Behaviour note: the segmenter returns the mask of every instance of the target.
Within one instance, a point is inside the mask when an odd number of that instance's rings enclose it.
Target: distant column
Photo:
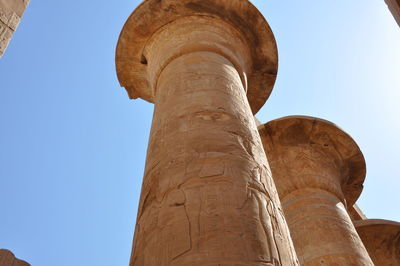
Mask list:
[[[302,265],[353,265],[364,266],[373,264],[346,210],[346,206],[353,206],[356,200],[361,193],[365,176],[365,164],[363,156],[357,145],[346,133],[330,122],[312,117],[294,116],[272,121],[258,128],[269,160],[273,176],[282,204],[299,260]]]
[[[141,98],[155,103],[154,113],[130,265],[134,266],[189,265],[238,265],[255,266],[278,265],[298,265],[293,246],[253,116],[267,99],[276,78],[277,66],[277,52],[274,37],[265,20],[255,7],[248,0],[147,0],[136,9],[125,25],[118,43],[116,60],[119,79],[131,98]]]
[[[13,34],[17,28],[21,19],[22,15],[28,4],[30,0],[0,0],[0,57],[3,55],[11,39]]]
[[[362,220],[354,222],[355,227],[367,250],[369,254],[375,265],[390,266],[396,266],[400,265],[400,223],[391,221],[374,219],[370,219],[368,220]]]
[[[31,266],[27,262],[17,259],[11,251],[4,249],[0,249],[0,266]]]

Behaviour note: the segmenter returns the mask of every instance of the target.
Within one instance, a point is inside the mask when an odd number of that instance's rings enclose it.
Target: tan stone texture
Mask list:
[[[146,163],[130,265],[138,266],[173,265],[245,265],[299,265],[262,146],[248,98],[252,98],[253,111],[260,108],[268,96],[275,80],[277,57],[275,44],[272,33],[262,16],[247,0],[181,1],[167,0],[163,1],[149,0],[142,3],[125,25],[118,44],[116,61],[119,79],[132,98],[139,97],[155,103],[155,107]],[[256,40],[258,45],[250,48]]]
[[[7,47],[19,23],[23,13],[29,2],[29,0],[0,0],[0,58],[4,53]]]
[[[400,265],[400,223],[391,221],[374,219],[370,219],[368,220],[356,221],[355,224],[356,229],[371,257],[376,266],[396,266]]]
[[[0,249],[0,266],[29,266],[31,265],[26,262],[15,258],[14,254],[8,250],[2,249]]]
[[[310,117],[292,116],[272,121],[259,127],[261,137],[271,168],[274,179],[282,204],[299,260],[302,265],[357,265],[361,266],[373,264],[355,229],[346,209],[347,205],[352,206],[361,192],[363,181],[365,177],[365,163],[360,150],[351,137],[330,122]]]

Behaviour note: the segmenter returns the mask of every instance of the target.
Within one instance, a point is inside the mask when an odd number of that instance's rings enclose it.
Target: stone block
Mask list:
[[[11,39],[13,34],[16,30],[20,22],[22,16],[30,0],[0,0],[0,57],[3,55]]]

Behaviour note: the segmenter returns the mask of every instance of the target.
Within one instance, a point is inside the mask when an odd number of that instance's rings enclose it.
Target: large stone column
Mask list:
[[[367,220],[361,220],[354,223],[356,229],[375,265],[390,266],[396,266],[400,265],[400,223],[392,221],[376,219],[369,219]]]
[[[118,43],[116,60],[119,79],[131,98],[141,98],[155,103],[154,113],[130,265],[139,266],[172,265],[298,265],[294,250],[258,132],[253,115],[266,101],[274,83],[277,70],[277,51],[273,35],[262,15],[246,0],[162,0],[149,0],[142,3],[134,12],[125,25]]]
[[[353,265],[364,266],[373,264],[346,210],[346,206],[353,206],[356,200],[361,193],[365,176],[365,164],[363,156],[357,145],[350,136],[333,124],[327,121],[311,117],[293,116],[272,121],[258,128],[270,163],[274,179],[282,204],[299,260],[302,265]]]

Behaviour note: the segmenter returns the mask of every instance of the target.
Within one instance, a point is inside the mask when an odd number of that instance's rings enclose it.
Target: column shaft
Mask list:
[[[171,265],[297,265],[297,261],[259,136],[240,76],[232,63],[222,56],[212,52],[193,52],[181,56],[173,60],[163,69],[157,81],[155,107],[134,241],[131,264],[136,266]]]
[[[332,193],[319,189],[310,188],[297,190],[285,197],[282,202],[289,228],[292,233],[292,239],[296,248],[297,254],[300,262],[304,265],[310,266],[331,265],[373,265],[366,253],[364,246],[356,231],[343,203]]]

